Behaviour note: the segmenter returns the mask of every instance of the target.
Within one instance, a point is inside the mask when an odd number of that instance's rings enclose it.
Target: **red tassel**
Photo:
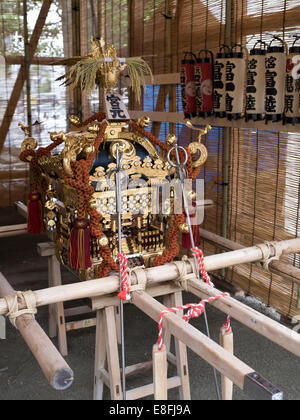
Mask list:
[[[88,219],[76,219],[71,233],[69,247],[69,259],[70,267],[74,269],[89,269],[92,265],[90,254],[90,241],[91,243],[90,235],[90,230],[88,226]]]
[[[199,247],[201,244],[199,225],[192,225],[192,229],[195,247]],[[194,246],[192,246],[190,233],[182,233],[182,247],[185,249],[190,249]],[[193,209],[194,210],[190,213],[190,217],[191,219],[195,217],[196,217],[196,205],[194,204],[192,205]]]
[[[29,199],[27,204],[28,210],[28,233],[35,234],[39,234],[44,231],[43,230],[44,226],[43,225],[43,216],[42,207],[41,196],[38,192],[34,192],[29,194]]]
[[[195,247],[199,247],[201,244],[200,233],[199,229],[199,225],[196,225],[192,226],[193,235],[194,239]],[[191,249],[192,247],[190,233],[183,233],[182,236],[182,247],[185,249]]]

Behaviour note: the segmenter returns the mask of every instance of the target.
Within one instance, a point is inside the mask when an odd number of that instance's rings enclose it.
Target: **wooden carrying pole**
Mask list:
[[[300,357],[300,335],[237,301],[229,297],[227,298],[222,298],[212,304],[219,309],[235,318],[257,332],[291,352]],[[91,297],[97,297],[117,292],[119,289],[119,277],[116,275],[99,280],[100,279],[79,283],[55,287],[34,292],[37,302],[38,307],[56,303]],[[236,264],[240,261],[244,263],[258,261],[262,259],[262,251],[256,247],[250,248],[217,255],[211,256],[205,258],[205,267],[207,271],[211,271]],[[145,270],[147,281],[147,286],[150,287],[156,284],[177,280],[179,275],[178,268],[173,264],[153,268]],[[189,280],[188,285],[190,291],[201,298],[220,294],[220,291],[209,287],[195,278],[194,280]],[[294,253],[300,250],[300,240],[295,240],[285,241],[280,243],[283,253]],[[5,299],[0,299],[0,315],[6,315],[8,310]],[[190,259],[187,269],[187,274],[191,274],[194,261]],[[136,284],[137,280],[134,271],[132,274],[132,284]],[[180,265],[185,263],[177,262],[180,271]]]
[[[274,260],[269,263],[268,270],[272,273],[280,276],[287,280],[294,282],[300,285],[300,269],[290,264],[278,260]],[[242,245],[233,241],[226,239],[220,236],[207,231],[203,229],[200,229],[200,234],[201,238],[216,246],[221,249],[228,251],[229,250],[239,250],[246,248]]]
[[[269,389],[273,387],[265,381],[263,386],[257,383],[258,393],[256,387],[251,379],[253,376],[259,377],[252,368],[248,366],[226,350],[203,334],[176,314],[170,313],[164,316],[163,325],[165,329],[191,349],[191,350],[217,369],[220,373],[228,378],[241,389],[253,397],[258,398],[260,392],[264,393],[263,388]],[[132,292],[132,303],[151,318],[158,323],[160,314],[168,309],[145,292]],[[282,398],[280,391],[274,389],[269,399]],[[267,398],[267,395],[264,396],[260,395],[263,399]]]
[[[78,283],[50,288],[34,292],[37,303],[37,307],[52,304],[59,302],[63,302],[91,297],[96,297],[105,295],[115,293],[119,290],[119,278],[116,274],[105,278],[87,281],[83,283]],[[205,268],[208,272],[239,264],[248,263],[263,260],[262,250],[255,246],[250,248],[209,256],[204,259]],[[174,281],[178,279],[178,269],[175,264],[167,264],[167,265],[146,269],[145,273],[147,277],[147,286],[151,286],[157,283],[161,283],[169,281]],[[300,238],[279,242],[283,254],[292,254],[300,251]],[[0,315],[6,315],[8,310],[5,299],[0,299]],[[134,272],[132,274],[132,285],[137,284],[137,278]],[[192,274],[193,259],[189,259],[190,265],[188,274]],[[273,256],[271,251],[271,257]]]
[[[17,318],[16,325],[19,331],[39,364],[46,378],[51,386],[56,390],[66,390],[73,384],[73,373],[72,371],[54,345],[35,319],[33,315],[25,314]],[[14,296],[16,292],[9,284],[1,272],[0,274],[0,296]]]

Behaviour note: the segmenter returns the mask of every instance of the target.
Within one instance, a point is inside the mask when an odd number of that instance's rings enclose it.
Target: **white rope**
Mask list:
[[[6,301],[8,308],[8,312],[6,316],[8,317],[13,326],[17,329],[16,322],[17,318],[21,316],[26,314],[30,314],[34,316],[37,312],[36,303],[36,299],[35,295],[31,290],[26,292],[18,292],[13,296],[9,296],[3,297]],[[24,301],[25,301],[27,308],[25,309],[19,310],[19,301]]]

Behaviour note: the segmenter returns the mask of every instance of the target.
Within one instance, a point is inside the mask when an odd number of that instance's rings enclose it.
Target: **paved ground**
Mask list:
[[[7,340],[0,342],[0,400],[76,400],[80,399],[87,400],[92,399],[95,328],[72,332],[68,333],[69,356],[67,360],[75,375],[75,381],[72,387],[67,391],[59,393],[52,390],[47,383],[36,362],[18,332],[8,325]],[[235,355],[241,359],[268,379],[285,393],[285,399],[296,400],[300,398],[300,360],[294,356],[233,320],[233,325],[235,337]],[[47,237],[36,237],[25,235],[20,237],[0,239],[0,270],[17,290],[40,289],[46,287],[47,281],[47,261],[36,254],[36,243],[47,240]],[[157,336],[157,326],[135,307],[127,305],[125,309],[126,325],[126,355],[128,364],[132,364],[150,359],[153,345]],[[211,367],[189,351],[189,363],[191,380],[192,398],[202,400],[215,400],[215,393]],[[217,340],[220,326],[224,321],[224,314],[209,306],[208,311],[208,317],[213,338]],[[0,226],[25,222],[11,209],[0,209]],[[145,375],[128,379],[128,389],[151,382],[151,373]],[[47,332],[47,308],[40,308],[36,318]],[[246,400],[247,398],[240,390],[235,387],[234,392],[234,400]],[[191,322],[200,329],[204,331],[204,323],[202,318]],[[178,397],[177,390],[169,392],[169,398],[174,399]],[[185,295],[186,302],[196,301],[191,296]],[[70,282],[70,275],[66,272],[63,276]],[[109,398],[107,391],[104,397]]]

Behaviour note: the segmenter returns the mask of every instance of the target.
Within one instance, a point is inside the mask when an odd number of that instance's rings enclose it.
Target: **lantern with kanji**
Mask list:
[[[212,115],[213,109],[213,52],[206,50],[201,50],[197,59],[196,63],[194,67],[194,73],[196,92],[196,97],[197,113],[198,117],[206,118]]]
[[[266,112],[266,121],[281,121],[283,117],[285,105],[285,89],[286,67],[286,60],[287,62],[286,51],[284,41],[277,37],[274,37],[269,46],[267,51],[265,67],[266,69],[266,102],[265,106]],[[275,39],[276,40],[280,41],[282,45],[278,46],[271,46]]]
[[[196,92],[194,74],[194,69],[196,58],[193,53],[186,53],[181,65],[180,76],[182,96],[182,100],[184,115],[185,113],[185,118],[190,119],[196,117],[197,113],[196,96]],[[190,58],[187,57],[190,56]]]
[[[246,64],[244,54],[242,50],[242,46],[235,45],[227,56],[225,72],[226,72],[226,115],[229,120],[236,120],[241,118],[244,110],[244,94],[245,86]],[[240,51],[236,51],[236,47],[240,47]]]
[[[289,50],[289,54],[287,59],[286,76],[286,83],[285,106],[285,117],[284,119],[285,123],[295,124],[300,122],[300,46],[296,46],[295,44],[300,38],[299,36],[295,36],[295,40],[292,47]]]
[[[220,49],[216,56],[216,59],[214,63],[214,96],[213,100],[214,112],[216,117],[222,118],[226,117],[226,82],[225,78],[226,74],[226,60],[227,54],[230,50],[228,46],[223,45]]]
[[[247,121],[251,120],[256,121],[263,120],[265,112],[265,86],[266,82],[265,75],[265,63],[267,50],[266,49],[266,45],[263,41],[258,41],[254,46],[250,53],[248,60],[247,76],[246,99],[246,112],[245,116]],[[262,47],[258,49],[257,44],[261,43]]]

